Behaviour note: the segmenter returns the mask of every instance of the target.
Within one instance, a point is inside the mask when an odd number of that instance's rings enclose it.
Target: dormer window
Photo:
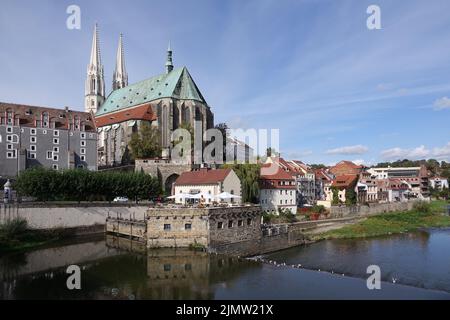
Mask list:
[[[49,116],[47,112],[44,112],[42,115],[42,127],[47,128],[49,127]]]

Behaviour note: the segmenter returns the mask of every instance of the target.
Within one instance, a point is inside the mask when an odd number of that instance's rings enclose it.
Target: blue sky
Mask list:
[[[0,101],[59,107],[68,106],[82,111],[85,79],[94,22],[99,22],[102,58],[105,69],[107,93],[110,89],[119,32],[124,34],[126,63],[130,84],[163,72],[168,40],[172,43],[175,67],[186,65],[215,114],[216,122],[227,122],[231,127],[280,129],[281,149],[283,156],[309,162],[330,164],[343,159],[363,161],[368,164],[400,158],[435,158],[450,161],[450,17],[450,2],[445,0],[412,1],[390,0],[300,0],[294,1],[254,0],[106,1],[44,1],[2,0],[0,11],[0,72]],[[81,7],[81,30],[66,29],[66,9],[71,3]],[[381,7],[381,30],[367,30],[367,6],[375,4]]]

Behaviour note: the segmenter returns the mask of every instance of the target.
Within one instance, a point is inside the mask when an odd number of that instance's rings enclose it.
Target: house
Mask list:
[[[266,162],[266,164],[275,164],[295,178],[296,186],[296,202],[297,206],[301,206],[305,204],[312,204],[316,201],[315,179],[315,175],[313,170],[307,165],[300,161],[296,160],[286,160],[280,157],[269,157]]]
[[[357,175],[364,171],[367,168],[361,165],[357,165],[353,162],[344,160],[337,163],[336,165],[329,168],[329,172],[336,176],[349,175]]]
[[[411,192],[411,196],[417,198],[425,198],[429,196],[429,181],[428,172],[425,165],[421,165],[420,167],[389,167],[371,168],[367,170],[369,173],[377,179],[400,179],[409,185]]]
[[[348,175],[341,175],[337,176],[333,180],[331,184],[325,187],[326,200],[332,203],[336,200],[340,203],[346,203],[349,196],[349,193],[354,192],[356,193],[355,189],[357,186],[358,178],[358,174],[350,174]],[[334,199],[335,198],[334,193],[336,192],[337,199]]]
[[[0,176],[7,177],[14,177],[21,171],[31,167],[40,166],[56,170],[75,168],[85,168],[91,170],[97,170],[97,135],[93,115],[89,113],[70,110],[69,108],[60,109],[0,102]]]
[[[390,202],[397,202],[406,201],[408,198],[410,190],[409,189],[409,185],[405,182],[400,179],[391,179],[393,178],[389,179],[388,200]]]
[[[429,183],[431,188],[442,191],[445,187],[447,189],[449,188],[449,184],[447,179],[442,177],[434,177],[429,179]]]
[[[290,210],[293,214],[297,214],[297,206],[296,202],[297,198],[296,194],[297,190],[295,177],[275,164],[264,164],[261,169],[260,182],[260,204],[262,209],[267,212],[276,213],[281,209],[285,209]]]
[[[241,197],[241,183],[239,178],[232,169],[215,169],[203,168],[196,171],[184,172],[177,178],[174,184],[174,190],[173,195],[176,195],[175,202],[178,203],[183,203],[184,199],[177,195],[186,194],[196,195],[194,194],[202,193],[211,195],[212,199],[205,199],[207,203],[211,203],[214,201],[213,197],[223,192],[227,192],[235,196]],[[232,203],[240,203],[242,198],[232,198],[234,199],[225,200]]]
[[[364,171],[359,174],[359,177],[357,187],[358,199],[358,203],[371,203],[378,202],[378,186],[375,179],[368,172]]]
[[[334,177],[324,169],[316,169],[315,171],[314,169],[315,181],[315,199],[318,201],[327,199],[326,198],[325,187],[329,187],[330,186],[332,182]]]

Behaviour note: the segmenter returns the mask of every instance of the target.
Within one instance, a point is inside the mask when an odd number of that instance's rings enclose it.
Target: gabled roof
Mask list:
[[[340,188],[345,188],[349,187],[357,181],[358,177],[358,175],[354,175],[350,174],[351,175],[342,175],[338,176],[333,180],[332,185],[332,186]]]
[[[206,104],[206,102],[188,71],[186,67],[182,67],[171,71],[136,83],[114,91],[110,93],[106,100],[98,110],[96,116],[100,116],[109,113],[164,98],[173,98],[183,100],[195,100]]]
[[[202,169],[197,171],[185,172],[180,175],[176,181],[174,185],[205,185],[216,184],[224,181],[227,176],[233,171],[229,168],[227,169]]]
[[[97,127],[101,127],[105,126],[119,123],[131,120],[142,120],[153,121],[157,119],[156,115],[154,113],[150,104],[145,104],[140,106],[126,109],[117,112],[106,114],[102,116],[95,117],[95,123]]]
[[[13,112],[15,118],[19,120],[20,126],[27,127],[36,127],[36,120],[40,121],[43,114],[48,115],[49,121],[55,123],[55,129],[69,129],[72,122],[76,119],[80,120],[80,123],[85,124],[85,131],[90,131],[95,132],[95,126],[92,115],[90,113],[71,110],[67,108],[61,109],[46,107],[35,106],[0,102],[0,118],[5,116],[3,114],[9,110]]]
[[[261,173],[260,178],[263,180],[294,180],[294,178],[292,175],[281,168],[279,167],[275,168],[277,169],[275,173],[270,175],[264,174],[264,168],[268,168],[272,165],[270,164],[265,164],[261,166]]]

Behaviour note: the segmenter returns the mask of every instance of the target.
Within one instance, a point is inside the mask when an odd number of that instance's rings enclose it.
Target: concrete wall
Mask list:
[[[86,205],[60,205],[22,204],[18,205],[0,206],[0,222],[15,218],[25,218],[32,229],[38,229],[43,230],[47,229],[70,228],[84,228],[94,226],[104,225],[108,214],[113,217],[121,216],[124,218],[135,217],[135,219],[143,220],[148,206],[142,206],[106,205],[95,204]]]

